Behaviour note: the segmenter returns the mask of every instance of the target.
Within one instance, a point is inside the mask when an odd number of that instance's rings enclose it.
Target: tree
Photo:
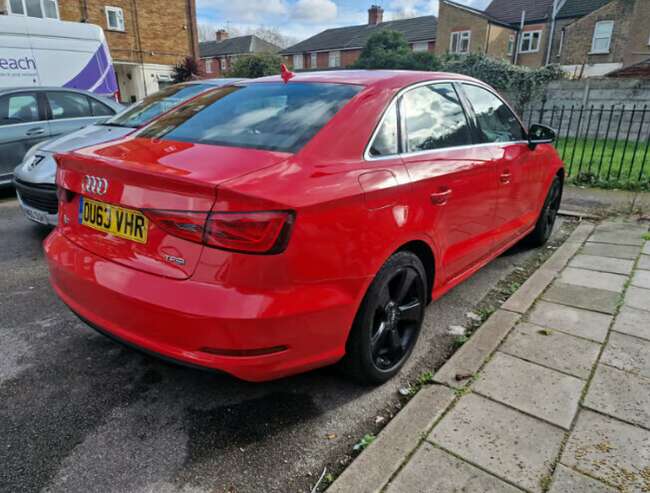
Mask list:
[[[395,31],[387,30],[383,30],[371,35],[368,39],[364,47],[358,60],[353,64],[352,68],[371,69],[396,69],[419,70],[437,70],[440,66],[440,62],[432,53],[426,52],[413,52],[407,41],[402,33]]]
[[[282,63],[282,59],[279,55],[262,53],[242,56],[233,62],[231,69],[226,75],[229,77],[256,78],[271,75],[275,75],[280,73],[280,67]]]
[[[297,43],[297,38],[283,34],[277,27],[271,26],[260,25],[256,27],[249,27],[245,29],[241,29],[233,26],[227,28],[228,33],[230,38],[245,35],[255,35],[264,40],[281,48],[285,48]],[[215,41],[215,32],[217,28],[215,25],[199,23],[198,26],[199,41]]]
[[[175,83],[183,82],[201,78],[202,72],[195,58],[187,56],[178,64],[174,68],[172,78]]]

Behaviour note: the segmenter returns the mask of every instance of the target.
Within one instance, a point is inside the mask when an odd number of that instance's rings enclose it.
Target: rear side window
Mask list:
[[[211,91],[184,104],[157,120],[141,132],[140,137],[158,138],[197,143],[271,150],[286,152],[297,152],[360,90],[360,86],[339,84],[297,83],[261,83],[228,87]]]
[[[8,125],[32,122],[40,120],[37,98],[34,93],[19,93],[0,97],[0,125]]]
[[[463,87],[466,95],[469,100],[476,115],[482,136],[485,142],[506,142],[519,141],[524,139],[524,132],[519,122],[515,116],[505,103],[491,92],[483,88],[474,85],[464,84]]]
[[[407,92],[403,97],[403,109],[406,126],[408,152],[413,152],[437,149],[472,144],[471,135],[463,108],[454,89],[451,84],[433,84],[435,85],[417,87]]]
[[[61,119],[87,117],[92,115],[88,98],[82,94],[67,92],[47,92],[46,96],[51,109],[52,117],[54,120]]]
[[[90,103],[93,116],[111,116],[115,114],[115,112],[111,108],[97,100],[93,98],[89,98]]]
[[[386,156],[393,155],[398,153],[398,127],[397,108],[395,103],[392,103],[386,112],[382,123],[378,130],[376,135],[370,148],[370,156]]]

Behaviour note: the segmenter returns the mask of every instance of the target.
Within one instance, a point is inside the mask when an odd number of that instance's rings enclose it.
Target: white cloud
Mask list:
[[[321,23],[336,20],[338,12],[337,5],[331,0],[298,0],[294,6],[291,18],[302,20],[311,23]]]
[[[240,22],[260,23],[274,17],[285,15],[289,10],[284,0],[247,0],[243,1],[233,0],[197,0],[197,9],[202,17],[212,17],[210,14],[218,12],[220,17],[224,17],[223,22],[231,21]]]

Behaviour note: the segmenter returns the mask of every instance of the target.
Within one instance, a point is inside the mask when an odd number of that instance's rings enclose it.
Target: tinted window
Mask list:
[[[183,105],[157,120],[143,131],[139,136],[208,144],[241,147],[291,152],[296,152],[304,145],[360,90],[359,86],[337,84],[297,83],[261,83],[228,87],[211,91]]]
[[[123,126],[125,127],[136,128],[143,126],[154,118],[211,87],[213,87],[207,84],[178,84],[159,91],[152,95],[147,97],[105,122],[106,125]]]
[[[111,116],[115,114],[115,113],[111,108],[97,100],[93,98],[89,98],[91,106],[92,114],[95,116]]]
[[[408,151],[413,152],[472,144],[471,136],[464,111],[454,89],[451,84],[437,84],[415,88],[409,91],[403,96],[403,105],[406,128]]]
[[[0,125],[7,125],[38,121],[39,117],[38,105],[36,95],[32,93],[21,93],[5,96],[0,98]]]
[[[489,91],[480,87],[473,85],[464,85],[465,92],[476,114],[480,130],[486,142],[507,142],[523,140],[524,134],[520,124],[515,116],[502,100]]]
[[[90,106],[87,97],[82,94],[66,92],[48,92],[47,97],[51,110],[53,119],[61,119],[85,117],[91,116]]]
[[[393,103],[387,110],[383,121],[374,139],[370,149],[370,154],[373,156],[377,156],[392,155],[398,153],[398,126],[396,104]]]

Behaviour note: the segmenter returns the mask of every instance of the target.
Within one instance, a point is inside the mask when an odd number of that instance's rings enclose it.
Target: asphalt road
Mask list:
[[[374,426],[376,415],[383,415],[398,402],[397,392],[407,379],[439,367],[450,352],[452,338],[445,333],[449,325],[465,323],[465,313],[516,267],[540,252],[513,249],[428,308],[425,326],[414,355],[400,377],[378,388],[359,387],[329,368],[271,383],[249,384],[224,376],[174,366],[122,347],[89,329],[67,310],[50,289],[40,243],[48,232],[24,219],[14,199],[7,192],[0,199],[0,473],[0,491],[105,492],[281,492],[308,491],[326,465],[331,469],[349,454],[353,444]]]

